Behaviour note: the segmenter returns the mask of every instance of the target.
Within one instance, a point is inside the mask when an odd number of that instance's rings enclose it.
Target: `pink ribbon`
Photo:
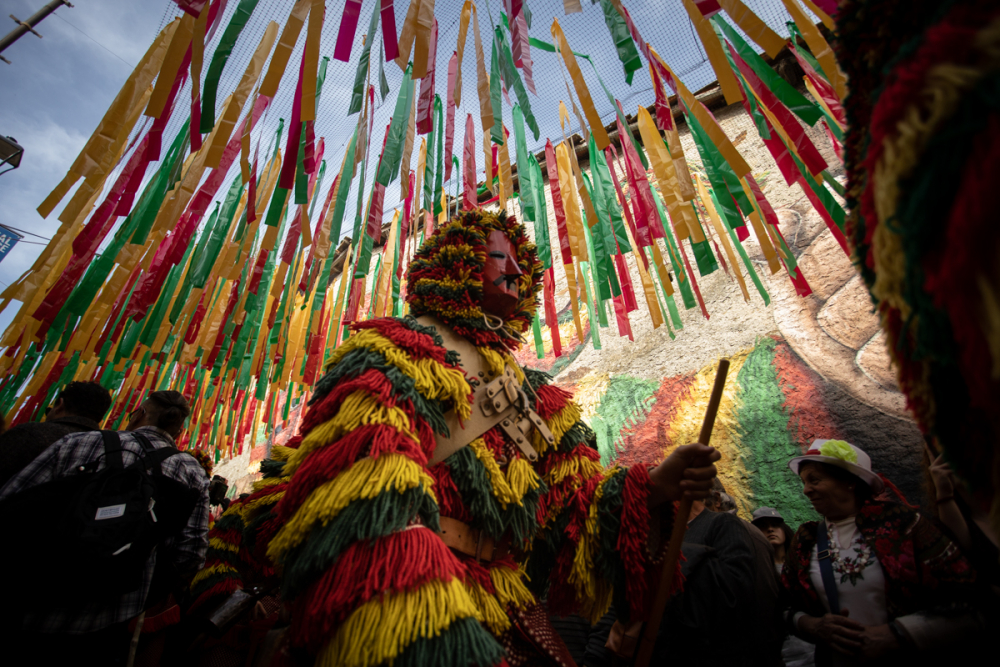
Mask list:
[[[382,25],[383,41],[386,62],[391,61],[397,58],[399,53],[393,0],[381,0],[380,9]]]
[[[572,265],[572,254],[569,239],[565,209],[560,190],[557,161],[551,140],[547,139],[545,150],[546,160],[546,169],[548,176],[556,220],[562,260],[564,265]]]
[[[338,33],[334,54],[334,59],[349,63],[354,38],[358,24],[361,6],[360,0],[346,0]]]
[[[463,163],[464,171],[464,182],[463,205],[466,210],[472,210],[476,208],[478,203],[477,199],[475,153],[475,127],[471,112],[467,117],[465,130]]]
[[[451,157],[453,155],[454,133],[454,125],[456,109],[454,98],[454,92],[457,76],[457,50],[450,59],[448,69],[447,92],[447,105],[445,133],[445,146],[444,150],[445,168],[444,181],[450,181],[453,164]]]
[[[425,134],[431,131],[433,126],[433,97],[434,99],[436,51],[438,39],[438,24],[436,18],[431,31],[428,53],[428,64],[426,76],[422,79],[418,101],[416,124],[417,133]]]
[[[286,149],[281,171],[279,177],[279,187],[290,190],[294,187],[295,175],[302,128],[301,115],[301,102],[306,49],[303,49],[302,59],[293,104],[291,120],[286,141]]]
[[[553,347],[554,356],[558,358],[562,355],[560,332],[559,332],[557,311],[555,305],[554,291],[555,285],[554,271],[551,266],[543,272],[543,299],[546,323],[550,329]]]
[[[776,97],[759,78],[756,74],[727,42],[729,51],[748,84],[753,88],[758,98],[771,112],[782,125],[794,144],[798,153],[806,167],[814,174],[822,171],[827,168],[827,163],[805,133],[801,126],[791,113]]]

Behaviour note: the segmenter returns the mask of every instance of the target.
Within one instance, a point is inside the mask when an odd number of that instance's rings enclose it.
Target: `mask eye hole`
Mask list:
[[[491,251],[487,254],[493,258],[502,260],[506,258],[506,256],[503,252],[497,251]]]

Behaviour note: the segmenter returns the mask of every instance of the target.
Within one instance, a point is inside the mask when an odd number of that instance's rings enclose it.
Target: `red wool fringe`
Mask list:
[[[473,519],[471,514],[464,504],[460,493],[451,475],[450,467],[442,462],[428,468],[427,470],[434,479],[434,492],[437,498],[441,515],[450,517],[466,523],[471,523]]]
[[[358,331],[369,329],[376,330],[406,352],[415,360],[430,358],[439,363],[447,365],[445,361],[446,349],[435,344],[431,335],[411,330],[396,318],[380,318],[373,320],[360,322],[351,327]]]
[[[393,386],[383,372],[371,369],[354,378],[340,382],[316,405],[311,407],[307,412],[300,427],[300,431],[303,436],[307,435],[317,426],[331,419],[337,414],[344,399],[356,391],[362,390],[376,398],[378,402],[391,406],[395,406],[395,399],[393,395]]]
[[[424,527],[400,531],[374,540],[353,543],[338,559],[337,563],[312,585],[296,606],[294,620],[292,624],[293,643],[315,646],[329,639],[350,613],[366,602],[382,594],[413,591],[433,581],[450,581],[456,577],[464,578],[466,569],[444,544],[436,534]]]
[[[426,455],[418,444],[403,436],[391,426],[381,424],[361,426],[338,440],[309,454],[294,475],[295,484],[290,487],[278,506],[277,515],[287,522],[314,489],[333,479],[359,459],[368,456],[375,458],[388,453],[400,453],[422,465],[426,465]]]
[[[538,397],[536,411],[543,419],[548,420],[552,418],[556,413],[567,405],[572,401],[573,395],[569,392],[561,388],[554,385],[543,385],[536,390]]]
[[[630,607],[630,618],[641,618],[646,607],[645,598],[647,589],[645,548],[648,540],[649,526],[649,514],[648,503],[650,480],[648,470],[644,465],[630,467],[627,472],[622,495],[621,524],[618,535],[617,545],[626,573],[626,590]]]

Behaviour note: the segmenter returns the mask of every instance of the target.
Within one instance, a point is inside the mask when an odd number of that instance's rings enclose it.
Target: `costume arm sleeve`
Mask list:
[[[947,616],[930,612],[920,612],[897,618],[895,622],[901,626],[918,650],[923,651],[933,650],[945,646],[962,642],[971,639],[985,630],[985,619],[979,612],[970,611],[954,616]]]
[[[580,411],[567,392],[551,385],[537,387],[539,411],[555,437],[555,445],[550,449],[537,437],[534,444],[543,456],[539,469],[547,488],[539,509],[542,531],[534,546],[528,572],[535,585],[540,581],[549,583],[548,602],[553,613],[567,613],[573,609],[594,623],[603,616],[613,600],[621,618],[642,617],[646,606],[646,599],[658,573],[658,566],[652,562],[648,551],[651,519],[648,507],[649,478],[646,466],[602,468],[593,433],[580,418]],[[665,535],[669,535],[673,508],[666,506],[652,518]]]
[[[291,642],[317,655],[316,664],[367,667],[391,662],[395,665],[466,664],[493,665],[502,661],[503,649],[479,623],[477,608],[462,582],[466,571],[435,532],[438,527],[438,505],[426,464],[435,444],[432,425],[442,424],[445,405],[469,408],[468,386],[456,364],[447,362],[444,349],[413,321],[383,319],[367,322],[333,354],[332,366],[319,382],[297,439],[283,471],[291,481],[275,512],[281,527],[267,546],[267,556],[282,570],[283,596],[292,602]]]

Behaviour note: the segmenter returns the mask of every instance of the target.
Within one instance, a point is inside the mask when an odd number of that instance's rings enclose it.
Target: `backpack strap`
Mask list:
[[[817,556],[823,585],[832,614],[840,615],[839,595],[834,576],[826,522],[824,520],[819,523],[816,536],[817,548]]]
[[[143,451],[144,457],[149,463],[153,474],[157,476],[162,475],[160,465],[167,459],[181,452],[174,447],[168,447],[156,448],[145,435],[138,431],[130,432],[139,444]]]
[[[101,432],[104,445],[105,458],[108,468],[123,469],[124,467],[121,442],[120,437],[117,431],[107,430],[102,430]]]

